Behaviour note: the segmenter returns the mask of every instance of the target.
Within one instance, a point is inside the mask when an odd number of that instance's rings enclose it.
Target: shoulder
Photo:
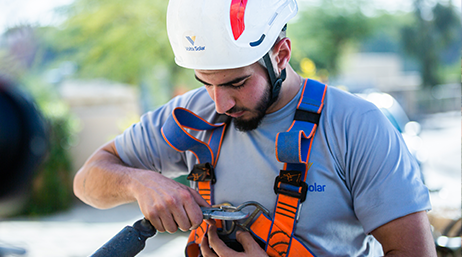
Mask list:
[[[322,117],[324,121],[338,128],[341,127],[349,127],[352,123],[359,124],[366,120],[369,125],[371,121],[380,123],[384,121],[382,112],[372,103],[360,97],[353,94],[331,86],[329,86],[326,93]]]
[[[399,147],[399,133],[386,118],[377,106],[366,100],[348,92],[332,87],[328,87],[320,120],[320,135],[324,142],[328,144],[340,166],[344,171],[353,159],[349,159],[360,155],[367,154],[371,146],[383,144],[388,146]],[[363,160],[361,158],[353,160]]]
[[[345,111],[350,111],[354,112],[359,113],[367,112],[371,110],[375,110],[378,108],[374,104],[362,98],[351,93],[337,88],[329,85],[326,95],[326,106],[329,106],[331,108],[341,109]]]
[[[134,124],[115,139],[116,148],[123,161],[131,166],[140,167],[156,170],[161,170],[169,164],[163,163],[163,159],[171,161],[174,157],[181,158],[176,155],[176,151],[167,144],[162,137],[161,130],[167,119],[171,116],[174,109],[178,107],[186,108],[207,120],[211,119],[215,113],[215,109],[213,101],[208,95],[204,87],[189,91],[182,95],[175,97],[165,104],[155,110],[148,112],[141,116],[140,122]],[[168,158],[160,158],[165,155],[168,155]],[[177,163],[181,162],[178,158]]]

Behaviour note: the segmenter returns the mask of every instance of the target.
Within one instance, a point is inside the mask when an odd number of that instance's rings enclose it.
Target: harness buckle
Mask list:
[[[301,171],[293,170],[281,170],[279,176],[276,177],[274,185],[274,192],[277,194],[282,194],[286,195],[300,199],[301,203],[305,201],[307,193],[308,185],[303,181],[301,179],[302,174]]]
[[[216,179],[214,170],[213,166],[210,163],[206,163],[195,164],[192,170],[186,179],[191,180],[196,182],[201,181],[199,182],[206,181],[211,181],[212,185],[216,183]]]

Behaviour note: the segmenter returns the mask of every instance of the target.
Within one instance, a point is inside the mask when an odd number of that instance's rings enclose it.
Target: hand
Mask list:
[[[218,236],[217,232],[217,228],[214,223],[214,221],[210,221],[206,221],[210,224],[207,236],[204,236],[201,245],[201,252],[204,257],[213,257],[217,256],[224,257],[228,256],[237,257],[251,256],[254,257],[263,256],[267,257],[268,256],[264,250],[260,246],[253,238],[249,232],[237,231],[236,236],[237,241],[243,246],[245,252],[237,252],[227,246]]]
[[[203,218],[200,206],[210,206],[200,195],[197,191],[162,175],[156,172],[148,171],[134,175],[134,183],[132,187],[137,201],[143,214],[159,232],[165,232],[174,233],[179,228],[183,231],[191,230],[197,228],[202,222]]]

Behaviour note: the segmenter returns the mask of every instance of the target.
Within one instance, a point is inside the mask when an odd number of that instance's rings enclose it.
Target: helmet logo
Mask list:
[[[245,29],[244,16],[247,3],[247,0],[232,0],[231,2],[230,15],[231,26],[234,38],[236,40],[240,37],[244,30]]]
[[[193,47],[195,42],[196,36],[186,36],[186,39],[190,42]]]
[[[183,44],[187,52],[201,52],[205,51],[206,47],[205,46],[200,39],[200,37],[197,37],[193,32],[189,31],[183,35],[183,40],[184,40]]]

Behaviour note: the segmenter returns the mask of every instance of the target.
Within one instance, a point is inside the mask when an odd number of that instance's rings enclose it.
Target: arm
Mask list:
[[[137,201],[142,213],[152,224],[158,231],[162,232],[167,231],[171,233],[175,232],[178,228],[185,230],[197,228],[202,221],[202,213],[199,206],[208,206],[207,202],[194,190],[171,179],[165,177],[159,173],[154,171],[134,168],[126,166],[119,157],[113,140],[99,149],[92,155],[78,172],[74,179],[74,191],[77,197],[87,204],[97,208],[110,208],[122,204],[130,202]]]
[[[422,211],[423,212],[417,212],[394,220],[384,225],[383,225],[371,232],[372,234],[382,245],[385,256],[417,256],[421,257],[432,256],[436,256],[436,250],[431,233],[430,224],[426,212]]]

